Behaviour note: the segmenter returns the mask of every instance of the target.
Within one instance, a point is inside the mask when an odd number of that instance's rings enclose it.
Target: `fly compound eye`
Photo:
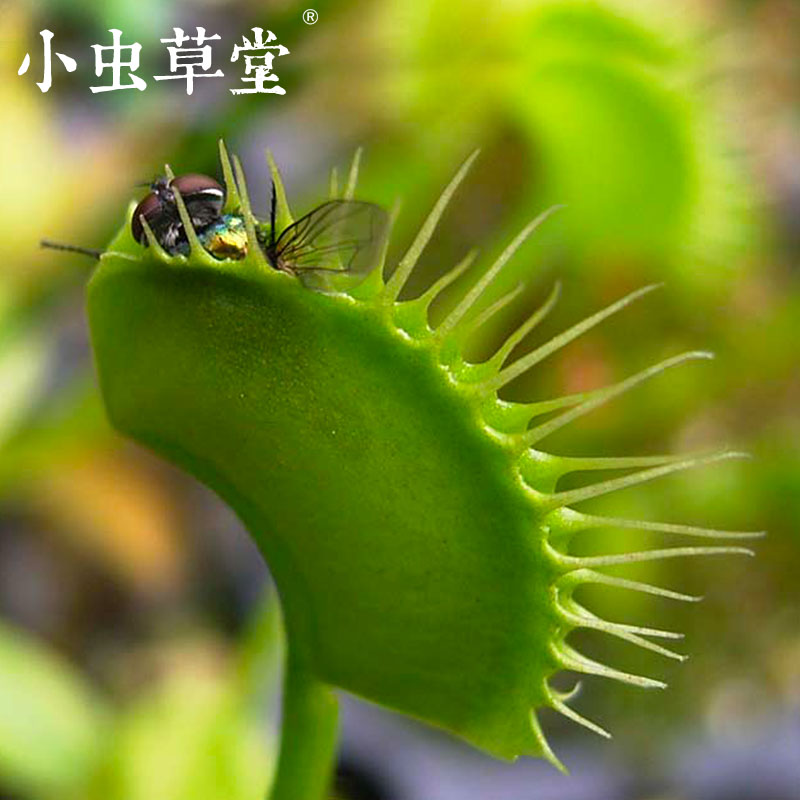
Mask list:
[[[176,188],[187,203],[187,209],[191,206],[200,207],[204,206],[216,216],[221,213],[225,200],[225,190],[217,181],[208,176],[200,174],[186,174],[174,178],[168,185],[172,188]]]
[[[218,182],[209,176],[198,174],[186,174],[174,178],[169,182],[163,177],[155,180],[151,185],[151,191],[136,207],[131,224],[132,237],[140,244],[147,245],[142,220],[146,220],[154,235],[163,248],[174,254],[186,240],[180,216],[172,189],[177,189],[183,199],[194,228],[199,232],[219,222],[225,201],[225,190]]]
[[[131,230],[133,237],[137,243],[146,244],[143,227],[141,219],[146,219],[151,228],[154,227],[154,221],[160,216],[163,204],[159,195],[154,192],[150,192],[137,206],[134,211],[131,223]]]

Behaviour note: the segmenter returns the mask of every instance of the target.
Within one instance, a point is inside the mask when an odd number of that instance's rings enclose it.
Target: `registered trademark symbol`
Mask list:
[[[303,14],[303,19],[306,24],[311,25],[315,24],[318,20],[318,14],[316,10],[312,9],[306,9]]]

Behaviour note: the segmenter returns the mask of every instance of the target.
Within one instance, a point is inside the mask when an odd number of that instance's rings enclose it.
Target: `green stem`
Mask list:
[[[276,775],[269,800],[322,800],[327,796],[334,768],[338,733],[338,701],[330,687],[318,681],[292,654],[292,644],[289,640],[284,683],[282,728],[280,752]]]

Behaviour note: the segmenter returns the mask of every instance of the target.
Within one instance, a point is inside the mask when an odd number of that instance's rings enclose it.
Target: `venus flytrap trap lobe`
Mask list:
[[[539,726],[538,711],[546,706],[604,736],[609,734],[568,705],[574,694],[553,689],[549,679],[563,669],[646,687],[664,687],[660,681],[619,671],[583,656],[565,641],[575,628],[595,629],[674,659],[685,658],[652,640],[678,639],[678,633],[602,620],[572,598],[576,587],[599,584],[690,602],[699,598],[597,571],[612,564],[705,554],[752,553],[741,546],[682,547],[611,556],[570,556],[569,540],[579,532],[601,528],[627,528],[706,538],[739,538],[755,535],[581,514],[571,505],[653,479],[742,454],[600,458],[560,457],[533,448],[555,430],[667,369],[709,355],[701,352],[678,355],[607,388],[525,404],[499,400],[498,389],[653,288],[645,286],[508,364],[512,349],[552,310],[560,290],[557,285],[543,304],[486,362],[471,365],[461,355],[469,334],[516,294],[504,298],[484,313],[470,314],[490,282],[552,209],[529,224],[435,329],[427,318],[431,303],[474,260],[474,252],[415,300],[397,299],[449,201],[476,155],[471,156],[450,183],[389,279],[384,279],[385,246],[368,276],[332,275],[334,288],[315,292],[269,264],[259,240],[240,163],[220,150],[227,191],[225,212],[243,215],[249,241],[245,259],[222,261],[203,250],[179,191],[175,201],[189,241],[189,256],[167,254],[145,224],[146,250],[132,241],[129,218],[90,281],[88,307],[97,369],[108,413],[116,427],[206,482],[234,508],[264,553],[281,596],[288,642],[283,739],[272,800],[316,800],[324,795],[333,765],[336,736],[336,686],[439,726],[498,757],[543,756],[563,770]],[[639,470],[578,488],[559,492],[558,481],[569,472]],[[277,168],[269,153],[280,230],[293,221]],[[348,174],[344,198],[354,197],[360,152]]]

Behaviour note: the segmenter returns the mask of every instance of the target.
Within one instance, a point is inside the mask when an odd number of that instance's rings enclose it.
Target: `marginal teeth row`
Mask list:
[[[241,206],[242,215],[244,219],[248,242],[248,249],[260,267],[267,269],[269,265],[258,240],[255,227],[255,218],[252,212],[244,174],[239,158],[234,155],[233,162],[234,170]]]
[[[333,200],[338,198],[339,196],[338,168],[335,166],[331,168],[329,180],[329,199]]]
[[[562,285],[557,281],[543,304],[532,314],[514,331],[508,337],[492,358],[497,370],[501,367],[516,346],[542,321],[546,318],[559,299]]]
[[[449,286],[468,271],[474,262],[478,254],[477,249],[472,249],[457,265],[449,270],[443,275],[433,284],[429,288],[422,297],[426,308]]]
[[[652,562],[673,558],[692,557],[706,555],[720,555],[733,554],[754,556],[754,552],[748,548],[729,546],[716,546],[714,547],[681,547],[651,550],[615,555],[581,557],[579,558],[564,556],[565,561],[569,561],[577,567],[586,567],[611,566],[626,564]]]
[[[670,474],[708,465],[725,460],[749,458],[748,454],[734,451],[725,451],[720,453],[680,460],[629,474],[622,477],[596,483],[570,490],[552,493],[544,498],[544,505],[553,508],[568,506],[657,479]]]
[[[552,652],[557,664],[564,669],[585,674],[608,678],[620,682],[644,688],[656,688],[663,689],[668,685],[661,681],[615,669],[595,661],[581,654],[563,641],[553,645]]]
[[[542,213],[529,223],[506,248],[466,295],[463,299],[443,321],[437,329],[440,336],[445,336],[461,322],[507,263],[520,247],[539,226],[561,206],[553,206]]]
[[[610,733],[600,726],[585,717],[581,715],[557,697],[553,697],[551,701],[553,708],[567,718],[607,739],[612,738]]]
[[[471,333],[474,330],[478,330],[484,325],[496,314],[510,304],[522,294],[525,288],[525,284],[521,283],[503,295],[488,306],[473,319],[470,322],[469,328],[466,329]]]
[[[764,531],[732,531],[712,529],[689,525],[626,519],[585,514],[571,510],[570,515],[576,528],[585,530],[604,527],[609,527],[658,532],[703,538],[722,539],[748,539],[761,538],[766,535]]]
[[[702,602],[703,596],[694,596],[657,586],[616,576],[611,576],[584,568],[580,570],[583,582],[610,586],[639,592],[683,602]]]
[[[361,160],[364,148],[358,147],[355,152],[348,176],[348,180],[344,194],[343,199],[348,200],[352,200],[354,196],[357,184]]]
[[[564,426],[655,376],[671,368],[693,360],[713,358],[710,353],[703,351],[690,351],[665,360],[635,374],[627,379],[587,394],[587,399],[576,406],[558,416],[527,431],[521,439],[522,446],[527,447],[534,445],[542,439]]]
[[[226,213],[234,213],[239,210],[241,203],[229,156],[223,140],[219,139],[219,154],[227,196],[225,206],[223,210]]]
[[[477,365],[465,362],[460,353],[467,336],[520,295],[517,287],[471,317],[474,308],[519,246],[554,209],[549,210],[525,227],[431,334],[451,379],[483,400],[483,410],[494,422],[486,429],[518,452],[522,475],[526,473],[524,458],[537,460],[531,469],[555,486],[561,476],[577,471],[640,470],[627,475],[567,491],[539,492],[531,488],[542,511],[546,513],[541,526],[550,532],[547,550],[555,566],[563,571],[552,588],[559,633],[551,646],[554,663],[560,668],[603,677],[646,688],[665,688],[664,682],[610,668],[580,654],[563,640],[571,630],[580,627],[600,631],[671,659],[682,661],[687,657],[650,639],[681,639],[680,633],[602,620],[572,599],[573,589],[585,583],[596,583],[686,602],[696,602],[702,598],[599,572],[593,568],[689,556],[732,554],[752,555],[752,551],[740,546],[676,547],[616,555],[575,557],[553,548],[554,543],[565,545],[574,533],[591,528],[614,526],[705,538],[738,539],[762,534],[733,531],[717,531],[693,526],[633,521],[579,514],[567,506],[685,470],[724,460],[747,457],[744,453],[730,452],[690,456],[667,455],[601,458],[557,457],[531,450],[532,446],[564,426],[666,370],[694,360],[712,358],[709,352],[693,351],[674,356],[605,388],[529,404],[505,404],[497,398],[497,391],[587,331],[656,288],[656,284],[639,289],[580,322],[509,364],[504,364],[514,350],[555,305],[561,288],[557,283],[543,305],[514,331],[489,360]],[[474,158],[474,154],[450,183],[385,287],[385,298],[395,302],[453,193]],[[474,252],[417,298],[398,304],[409,319],[425,318],[433,301],[472,265]],[[545,695],[554,710],[606,738],[608,732],[567,705],[568,696],[545,686]],[[532,711],[532,730],[542,754],[563,770],[544,737],[536,713]],[[565,408],[569,409],[540,424],[527,429],[531,419]]]
[[[583,320],[534,350],[521,357],[516,361],[499,372],[496,378],[488,382],[485,388],[488,391],[498,390],[532,367],[603,321],[645,295],[659,288],[660,284],[654,284],[642,288],[633,292],[591,316]]]
[[[464,163],[445,189],[423,224],[417,236],[406,253],[400,261],[391,277],[386,284],[384,292],[384,299],[387,304],[396,301],[402,289],[414,268],[420,255],[432,236],[441,217],[459,185],[463,180],[479,151],[475,150]]]
[[[276,220],[278,228],[281,230],[288,228],[294,221],[289,206],[283,182],[272,152],[267,149],[266,156],[276,194]]]

